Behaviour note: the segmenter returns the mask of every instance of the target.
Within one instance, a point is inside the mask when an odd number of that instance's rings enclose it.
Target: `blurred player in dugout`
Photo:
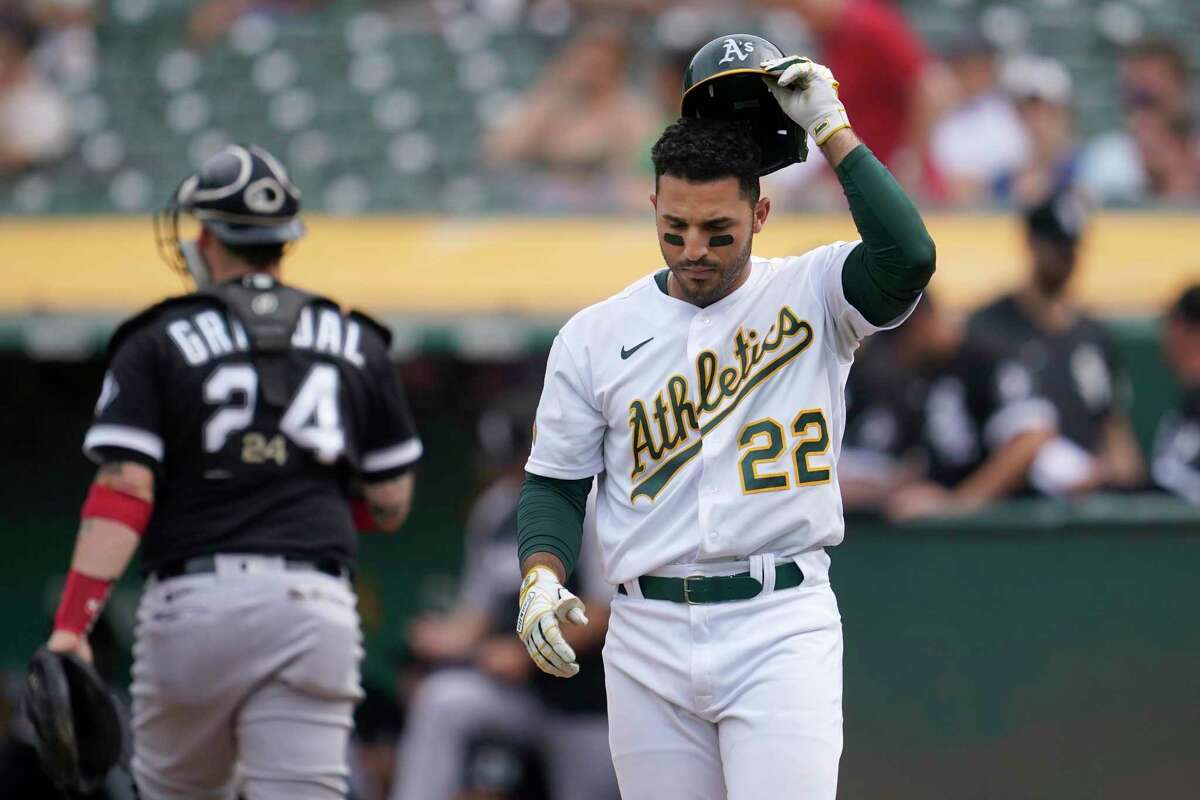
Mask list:
[[[447,800],[502,797],[532,800],[537,782],[522,754],[533,754],[544,772],[547,795],[554,800],[614,800],[619,796],[609,750],[605,692],[599,652],[604,642],[611,587],[603,580],[589,511],[582,556],[568,587],[587,601],[592,624],[573,633],[572,644],[588,670],[568,683],[537,671],[521,642],[513,636],[519,567],[512,555],[517,546],[517,512],[537,397],[505,396],[479,417],[478,432],[483,471],[490,478],[468,514],[459,595],[455,608],[448,615],[420,617],[410,630],[410,646],[417,657],[439,668],[419,686],[411,702],[391,794],[392,800]]]
[[[970,510],[1006,496],[1031,492],[1053,496],[1072,495],[1100,489],[1138,489],[1145,479],[1143,462],[1126,413],[1129,387],[1114,348],[1102,325],[1073,302],[1067,290],[1079,264],[1086,221],[1086,207],[1075,195],[1059,193],[1025,210],[1023,215],[1029,267],[1024,284],[970,315],[965,330],[940,308],[921,309],[904,329],[866,345],[848,385],[849,405],[842,479],[847,508],[877,507],[889,493],[888,515],[900,519]],[[923,456],[924,472],[907,467],[906,457],[915,451]]]
[[[184,181],[156,227],[170,263],[195,281],[198,291],[157,304],[119,327],[110,344],[108,369],[83,451],[101,465],[82,510],[82,521],[49,647],[91,659],[86,635],[138,546],[147,580],[138,611],[133,672],[134,776],[143,800],[226,800],[239,788],[247,800],[320,800],[346,797],[346,752],[354,705],[360,698],[361,632],[350,577],[357,528],[398,529],[410,511],[414,465],[423,451],[388,355],[389,333],[370,318],[279,282],[286,246],[303,235],[298,196],[280,162],[258,147],[229,146]],[[196,238],[179,240],[179,221],[185,213],[200,222]],[[365,496],[352,512],[351,486],[362,483]]]
[[[1101,324],[1073,301],[1069,291],[1071,279],[1076,275],[1083,248],[1087,209],[1083,199],[1070,192],[1059,192],[1028,208],[1024,215],[1028,261],[1028,276],[1021,286],[975,312],[968,321],[970,331],[986,337],[1028,369],[1039,392],[1049,400],[1057,412],[1059,435],[1042,448],[1031,470],[1031,482],[1038,491],[1052,496],[1076,494],[1101,489],[1133,489],[1145,482],[1145,467],[1126,412],[1130,389],[1110,339]]]
[[[1178,407],[1167,412],[1161,420],[1155,438],[1150,471],[1158,487],[1173,493],[1195,505],[1200,505],[1200,283],[1186,289],[1172,305],[1167,314],[1163,328],[1163,347],[1167,362],[1180,386],[1182,396]]]

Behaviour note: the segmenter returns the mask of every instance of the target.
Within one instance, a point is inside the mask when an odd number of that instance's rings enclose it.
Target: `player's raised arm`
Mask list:
[[[848,256],[842,269],[842,289],[846,299],[872,325],[883,327],[899,319],[910,308],[931,279],[935,266],[935,246],[916,208],[890,172],[853,133],[847,112],[837,95],[837,82],[828,68],[804,58],[793,56],[764,63],[764,68],[779,75],[777,79],[764,78],[785,113],[812,136],[835,171],[843,187],[862,243]]]

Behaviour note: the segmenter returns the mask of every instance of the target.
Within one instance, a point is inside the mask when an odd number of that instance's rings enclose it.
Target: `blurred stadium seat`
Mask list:
[[[117,0],[97,23],[100,58],[96,74],[64,85],[72,100],[80,144],[67,160],[0,183],[0,214],[145,212],[166,197],[183,165],[194,165],[231,138],[255,141],[290,156],[290,166],[311,207],[341,214],[368,211],[493,211],[513,208],[520,200],[478,174],[477,148],[483,123],[534,81],[561,37],[544,34],[524,19],[498,22],[462,3],[436,3],[425,17],[410,18],[405,6],[340,1],[306,14],[248,14],[209,48],[187,50],[186,31],[192,4],[181,0]],[[1003,50],[1051,53],[1066,64],[1075,79],[1080,131],[1086,136],[1120,124],[1113,52],[1144,32],[1168,32],[1189,46],[1194,65],[1200,63],[1200,22],[1189,0],[1117,0],[1104,4],[1083,0],[904,0],[903,7],[934,49],[965,33],[975,19],[984,35]]]

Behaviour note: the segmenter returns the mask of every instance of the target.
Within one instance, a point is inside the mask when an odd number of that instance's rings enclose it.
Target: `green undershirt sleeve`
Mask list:
[[[927,285],[935,269],[935,246],[915,206],[893,176],[865,145],[860,145],[844,158],[836,169],[862,242],[848,256],[842,271],[843,290],[847,300],[873,325],[880,326],[890,323],[906,311]]]
[[[550,553],[561,560],[568,576],[572,572],[581,546],[586,503],[593,481],[592,477],[575,480],[554,479],[527,472],[520,496],[517,515],[519,562],[523,564],[528,555],[540,552]]]

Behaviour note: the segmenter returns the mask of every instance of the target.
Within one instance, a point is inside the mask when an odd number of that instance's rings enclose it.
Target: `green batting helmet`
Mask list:
[[[785,114],[764,82],[763,76],[774,75],[761,67],[764,62],[784,56],[776,45],[761,37],[748,34],[731,34],[714,39],[696,51],[685,73],[681,109],[682,116],[748,121],[762,151],[762,162],[759,175],[766,175],[791,164],[805,161],[807,156],[807,138],[805,132]]]

